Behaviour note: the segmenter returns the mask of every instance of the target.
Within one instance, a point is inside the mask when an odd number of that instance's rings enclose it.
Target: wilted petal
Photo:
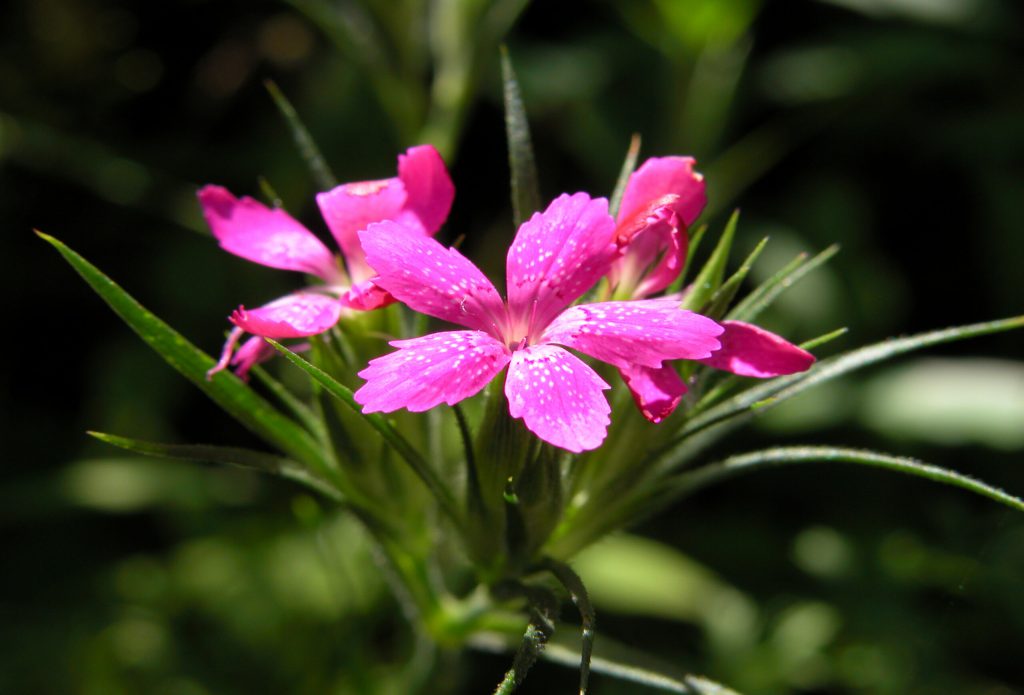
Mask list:
[[[414,310],[467,327],[486,331],[496,337],[501,336],[505,322],[505,308],[500,296],[488,278],[471,262],[454,249],[448,249],[432,238],[415,233],[394,222],[382,222],[370,226],[360,237],[369,263],[378,274],[374,282]]]
[[[277,339],[303,337],[319,334],[327,330],[337,323],[343,307],[337,299],[326,295],[311,293],[298,293],[281,298],[255,309],[250,310],[240,307],[231,315],[230,320],[238,327],[251,334]]]
[[[611,388],[592,369],[578,358],[559,347],[551,345],[535,345],[513,353],[505,386],[511,417],[522,418],[526,427],[544,441],[573,452],[596,449],[604,440],[609,422],[610,408],[601,390]]]
[[[534,331],[542,330],[552,318],[584,293],[606,274],[618,250],[614,240],[614,223],[608,212],[608,204],[604,198],[592,199],[583,192],[571,196],[565,194],[554,200],[544,212],[536,213],[520,226],[507,257],[509,312],[515,325]]]
[[[499,373],[509,361],[509,350],[500,342],[482,331],[453,331],[432,334],[418,338],[391,342],[398,350],[372,360],[358,375],[367,381],[355,394],[355,400],[364,406],[363,412],[390,412],[402,408],[417,412],[427,410],[441,403],[452,405],[477,393]]]
[[[719,338],[723,346],[708,358],[700,360],[703,364],[744,376],[765,378],[805,371],[814,363],[816,357],[775,334],[753,325],[736,321],[723,321],[724,332]]]
[[[455,190],[442,158],[432,145],[422,145],[410,148],[405,154],[399,156],[398,173],[407,193],[406,209],[417,217],[425,233],[432,235],[441,227],[448,215],[453,201]]]
[[[674,411],[687,389],[681,378],[672,365],[665,365],[660,368],[636,367],[620,369],[620,374],[631,392],[638,407],[646,418],[653,423],[660,422]]]
[[[369,278],[372,274],[366,263],[363,251],[358,238],[358,232],[364,230],[372,223],[388,220],[394,220],[400,216],[407,200],[407,192],[402,182],[396,178],[343,184],[329,191],[317,194],[316,198],[322,214],[332,234],[341,248],[353,281],[361,281]]]
[[[673,157],[649,158],[632,174],[628,182],[620,205],[619,220],[624,220],[650,201],[669,194],[679,196],[673,207],[685,225],[689,226],[696,220],[706,203],[705,183],[702,175],[693,170],[695,160],[691,157]]]
[[[309,273],[333,282],[339,274],[334,256],[316,236],[283,210],[270,208],[249,197],[238,199],[223,187],[210,185],[202,188],[198,194],[204,215],[214,235],[225,250],[253,262],[276,268]]]
[[[644,366],[658,369],[665,360],[707,358],[721,346],[717,338],[723,330],[717,323],[708,318],[690,311],[679,309],[675,300],[653,299],[649,300],[617,301],[578,305],[566,310],[555,319],[544,333],[542,340],[547,343],[558,343],[619,367]]]

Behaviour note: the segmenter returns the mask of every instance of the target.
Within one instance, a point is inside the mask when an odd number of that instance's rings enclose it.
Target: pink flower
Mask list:
[[[344,184],[316,197],[329,230],[341,249],[341,260],[309,230],[281,209],[272,209],[246,196],[239,200],[223,187],[208,185],[197,193],[206,219],[221,247],[233,254],[264,266],[302,272],[319,278],[323,283],[275,300],[256,309],[239,308],[229,318],[235,326],[227,340],[218,363],[208,374],[212,375],[231,364],[243,378],[251,367],[275,354],[261,337],[278,339],[308,337],[329,330],[347,310],[373,310],[394,300],[370,281],[373,272],[367,265],[357,234],[371,223],[389,219],[419,235],[435,234],[448,215],[455,191],[439,153],[430,145],[413,147],[398,158],[398,177],[388,179]],[[235,347],[245,332],[258,337],[250,338],[235,353]]]
[[[687,229],[699,215],[707,201],[703,176],[693,170],[694,160],[689,157],[649,158],[630,178],[623,196],[616,232],[617,239],[624,247],[624,253],[613,265],[607,277],[614,296],[632,299],[645,298],[668,287],[678,278],[685,264],[687,249]],[[737,321],[722,321],[724,332],[718,338],[723,347],[700,361],[709,366],[744,376],[766,378],[803,371],[809,368],[816,358],[775,334],[750,324]],[[654,368],[644,365],[620,366],[620,372],[642,413],[652,422],[659,422],[674,411],[687,389],[675,368],[671,364]],[[679,297],[665,297],[661,301],[678,304]]]
[[[602,391],[609,387],[592,368],[564,348],[571,348],[621,368],[659,368],[665,360],[708,358],[718,347],[722,328],[709,319],[662,300],[615,301],[569,306],[608,272],[619,251],[606,201],[581,194],[559,196],[549,207],[520,226],[507,257],[508,295],[507,303],[484,274],[458,251],[446,248],[429,237],[413,234],[392,222],[373,224],[359,235],[369,264],[380,274],[373,281],[411,309],[469,328],[391,342],[399,350],[375,359],[359,375],[367,381],[354,395],[366,412],[423,411],[445,402],[450,406],[477,393],[508,365],[504,389],[512,418],[521,418],[527,428],[548,443],[575,452],[597,448],[606,436],[610,410]]]

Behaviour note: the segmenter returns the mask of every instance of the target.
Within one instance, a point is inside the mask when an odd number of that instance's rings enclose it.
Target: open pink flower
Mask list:
[[[659,368],[665,360],[708,358],[718,347],[722,328],[709,319],[662,300],[615,301],[569,306],[608,272],[619,251],[606,201],[580,193],[558,197],[549,207],[520,226],[507,257],[508,295],[507,303],[484,274],[457,251],[391,222],[375,223],[359,234],[368,264],[380,274],[373,281],[411,309],[469,328],[391,342],[399,350],[375,359],[360,374],[367,382],[354,396],[366,412],[422,411],[443,403],[452,405],[477,393],[508,365],[504,389],[512,418],[521,418],[527,428],[546,442],[576,452],[597,448],[606,436],[610,408],[601,391],[609,387],[592,368],[564,348],[573,349],[621,368]]]
[[[615,237],[624,248],[622,256],[614,262],[608,276],[610,287],[616,298],[641,299],[663,290],[678,278],[685,264],[687,251],[687,229],[699,215],[706,203],[705,184],[702,176],[693,169],[695,162],[691,157],[649,158],[630,178],[623,196]],[[737,321],[722,321],[724,332],[718,338],[723,347],[699,362],[743,376],[767,378],[807,370],[815,360],[812,355],[774,334],[751,324]],[[673,365],[665,365],[655,368],[644,365],[620,366],[620,372],[642,413],[652,422],[659,422],[673,412],[686,392],[686,387]],[[659,300],[675,306],[680,302],[679,297],[666,297]]]
[[[367,265],[356,234],[373,222],[391,220],[419,235],[435,234],[448,215],[455,191],[439,153],[429,144],[412,148],[398,158],[398,176],[391,179],[343,184],[316,197],[323,216],[341,251],[341,260],[309,230],[281,209],[272,209],[249,197],[238,199],[223,187],[208,185],[197,193],[206,219],[221,247],[233,254],[264,266],[302,272],[319,278],[322,283],[250,310],[240,307],[229,318],[235,326],[225,344],[221,358],[210,374],[232,365],[243,378],[251,367],[275,354],[261,337],[279,339],[307,337],[321,333],[334,326],[346,310],[373,310],[394,300],[369,280],[374,273]],[[235,347],[245,332],[254,335],[235,352]]]

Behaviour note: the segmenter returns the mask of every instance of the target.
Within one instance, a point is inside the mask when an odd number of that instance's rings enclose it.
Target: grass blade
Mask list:
[[[312,474],[300,464],[290,459],[262,452],[239,448],[207,445],[188,445],[157,443],[127,438],[100,432],[90,431],[86,433],[101,441],[126,450],[151,456],[204,463],[227,464],[283,477],[311,488],[337,502],[341,502],[345,500],[340,492],[320,477]]]
[[[737,209],[730,217],[719,241],[710,257],[696,277],[689,292],[682,300],[681,308],[699,311],[709,302],[722,283],[738,221],[739,212]]]
[[[295,422],[285,416],[233,374],[221,371],[208,380],[205,374],[216,362],[144,307],[96,267],[58,240],[38,231],[40,237],[52,245],[106,303],[156,352],[171,366],[193,383],[230,415],[266,442],[322,474],[329,470],[327,459],[311,435]]]
[[[540,209],[540,197],[538,179],[533,148],[531,141],[528,122],[518,83],[506,46],[501,46],[501,59],[506,128],[511,179],[511,193],[515,226],[518,227],[536,211]]]

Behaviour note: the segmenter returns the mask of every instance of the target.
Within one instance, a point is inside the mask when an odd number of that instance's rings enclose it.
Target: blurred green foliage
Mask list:
[[[516,65],[532,127],[544,197],[571,189],[609,195],[632,132],[643,134],[643,155],[695,153],[708,179],[712,219],[742,203],[737,257],[772,236],[750,279],[760,281],[799,252],[841,243],[839,259],[789,292],[763,323],[797,341],[849,325],[843,348],[900,333],[1021,313],[1024,210],[1024,8],[1014,0],[601,1],[557,3],[457,0],[130,3],[126,0],[13,0],[0,7],[0,241],[12,353],[3,375],[4,480],[0,502],[6,549],[0,647],[0,691],[15,693],[396,693],[414,690],[431,662],[453,692],[486,692],[506,666],[504,656],[429,654],[402,619],[358,527],[289,486],[239,473],[122,457],[79,433],[94,428],[153,440],[253,445],[248,436],[151,355],[29,231],[34,227],[57,235],[87,255],[181,332],[210,352],[219,347],[229,309],[279,296],[289,280],[220,253],[205,233],[193,195],[198,184],[213,181],[254,196],[264,175],[291,211],[315,225],[314,186],[262,82],[271,77],[292,100],[341,181],[387,176],[399,148],[428,139],[445,150],[459,195],[444,234],[495,271],[512,232],[496,45],[504,38]],[[652,540],[620,537],[589,550],[577,567],[598,600],[600,632],[750,693],[1014,693],[1023,689],[1018,646],[1024,630],[1024,523],[1013,513],[965,495],[874,471],[821,466],[762,474],[694,497],[639,530]],[[1020,491],[1024,386],[1019,333],[938,351],[942,360],[906,362],[814,392],[772,413],[721,454],[792,439],[875,445],[930,460]],[[576,674],[541,664],[521,692],[569,691]],[[595,675],[593,693],[638,692]]]

